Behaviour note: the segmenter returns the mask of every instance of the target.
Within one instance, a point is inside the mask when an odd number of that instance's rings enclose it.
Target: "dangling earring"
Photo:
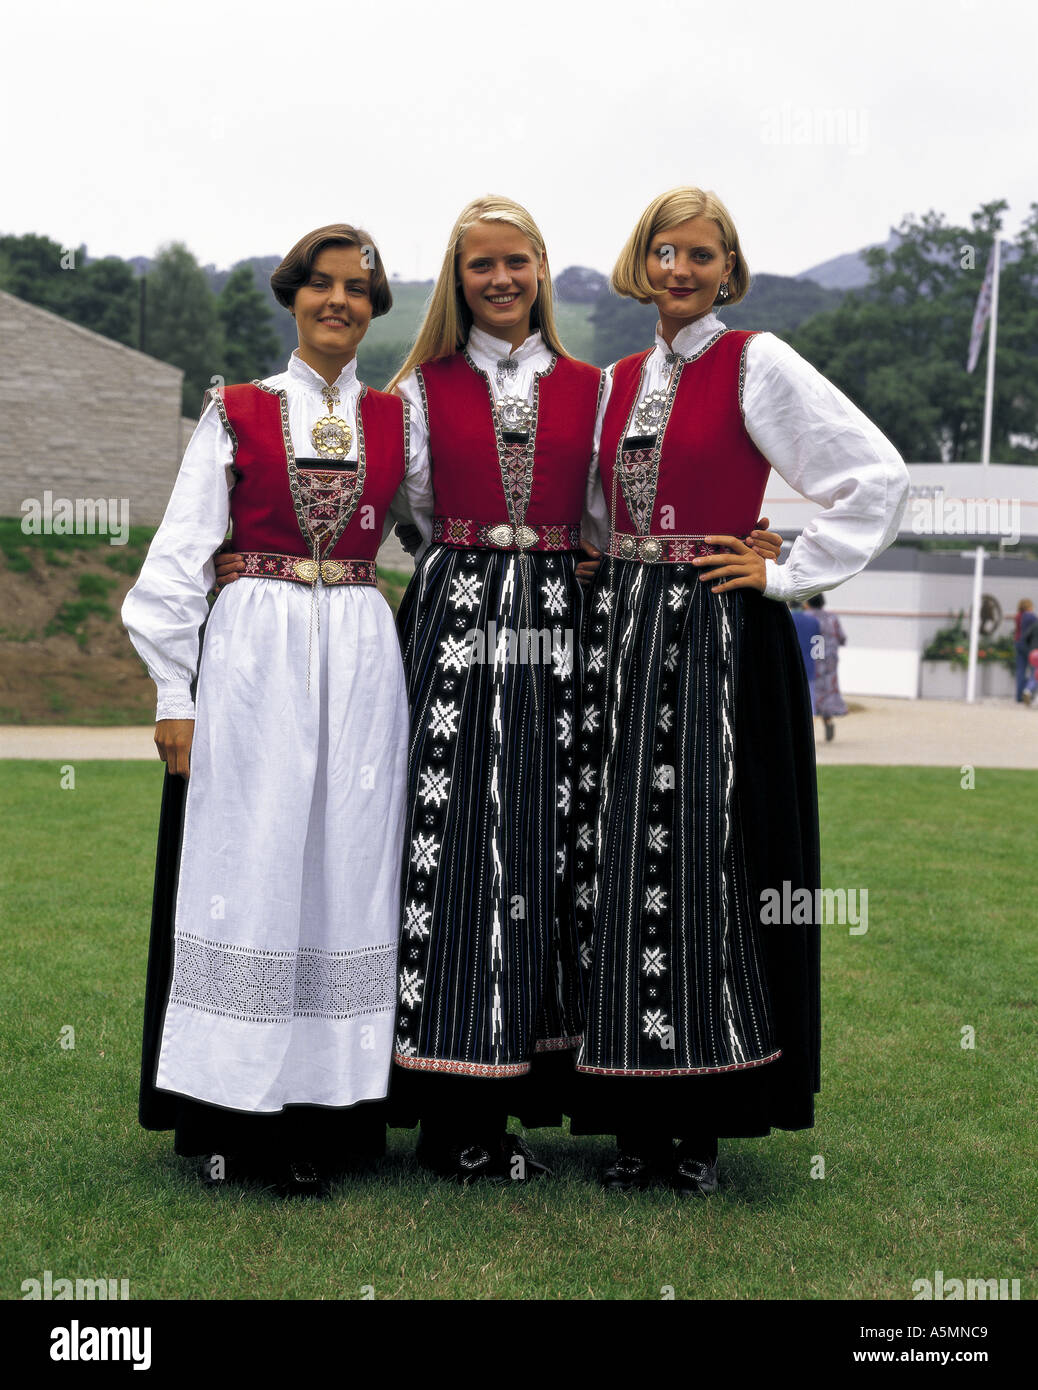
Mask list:
[[[719,287],[717,295],[717,302],[723,302],[729,299],[730,295],[729,287],[727,282],[722,282]]]

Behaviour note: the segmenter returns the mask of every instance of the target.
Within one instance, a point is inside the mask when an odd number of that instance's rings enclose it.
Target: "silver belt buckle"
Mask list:
[[[662,543],[657,539],[652,537],[642,538],[639,544],[639,551],[642,562],[653,563],[660,559],[663,551]]]

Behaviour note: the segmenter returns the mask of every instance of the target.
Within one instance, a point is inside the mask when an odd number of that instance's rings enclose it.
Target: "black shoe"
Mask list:
[[[324,1197],[328,1195],[329,1183],[321,1174],[315,1164],[305,1159],[290,1159],[282,1166],[277,1175],[274,1185],[276,1194],[282,1198],[305,1197]]]
[[[665,1149],[654,1148],[638,1152],[628,1149],[620,1149],[615,1162],[603,1172],[601,1179],[603,1187],[609,1190],[626,1192],[644,1190],[659,1178],[669,1178],[673,1169],[673,1149],[669,1142]]]
[[[835,733],[835,726],[833,720],[825,721],[825,738],[827,742],[833,740]]]
[[[684,1196],[700,1196],[705,1197],[718,1191],[718,1161],[716,1157],[710,1158],[696,1157],[679,1149],[677,1160],[671,1176],[671,1184],[678,1193]]]
[[[549,1167],[536,1159],[525,1140],[518,1136],[506,1133],[502,1141],[502,1154],[505,1177],[512,1181],[524,1182],[533,1179],[552,1175]]]
[[[454,1142],[430,1141],[424,1130],[416,1149],[416,1159],[422,1167],[443,1179],[465,1183],[479,1179],[501,1182],[506,1178],[499,1144],[472,1143],[463,1138]]]
[[[439,1175],[448,1179],[464,1183],[480,1180],[501,1183],[505,1181],[502,1157],[498,1147],[478,1143],[451,1147]]]

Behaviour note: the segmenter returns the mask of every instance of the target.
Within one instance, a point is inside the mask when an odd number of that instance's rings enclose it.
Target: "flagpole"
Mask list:
[[[992,427],[994,380],[1000,268],[1000,236],[996,231],[993,246],[993,274],[988,347],[982,452],[981,464],[985,467],[989,466]]]
[[[980,613],[982,597],[985,550],[984,545],[978,545],[972,555],[974,562],[973,591],[969,638],[969,649],[966,691],[966,703],[975,703],[980,623]],[[965,556],[969,556],[970,552],[965,552]]]

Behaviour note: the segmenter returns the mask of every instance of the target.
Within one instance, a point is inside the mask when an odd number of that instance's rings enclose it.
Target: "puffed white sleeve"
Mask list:
[[[793,545],[784,565],[768,560],[765,596],[781,601],[800,600],[838,585],[859,572],[894,540],[907,501],[910,476],[896,448],[856,406],[792,348],[768,332],[755,335],[747,344],[743,410],[747,433],[771,465],[793,489],[825,509],[810,521]]]
[[[214,582],[215,568],[212,558],[226,536],[229,520],[229,493],[233,483],[233,445],[212,402],[204,412],[187,447],[166,512],[152,542],[137,581],[126,597],[120,614],[134,647],[145,663],[157,689],[157,719],[194,718],[195,710],[189,687],[197,672],[199,649],[198,632],[208,613],[207,596]]]
[[[412,372],[394,388],[403,399],[410,416],[409,443],[409,461],[405,477],[390,506],[386,530],[397,524],[416,527],[421,539],[415,557],[417,561],[431,542],[434,503],[428,433],[428,423],[416,372]]]
[[[603,372],[603,384],[596,417],[592,455],[587,481],[585,503],[581,526],[581,537],[603,552],[607,549],[610,527],[609,507],[604,495],[599,468],[599,456],[603,422],[613,383],[613,366],[611,365]]]

